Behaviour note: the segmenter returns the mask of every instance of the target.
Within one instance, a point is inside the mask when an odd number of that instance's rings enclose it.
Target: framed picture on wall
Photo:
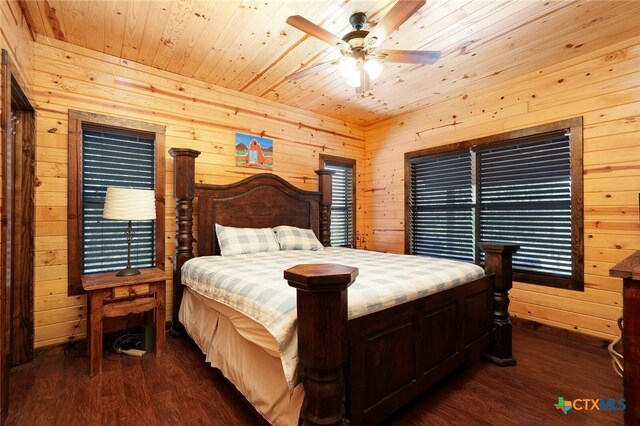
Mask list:
[[[271,170],[273,165],[273,140],[256,136],[240,133],[236,133],[236,166]]]

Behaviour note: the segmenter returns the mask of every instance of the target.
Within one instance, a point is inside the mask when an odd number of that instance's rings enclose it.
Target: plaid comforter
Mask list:
[[[291,390],[296,385],[297,376],[296,290],[288,285],[283,276],[283,271],[295,265],[309,263],[335,263],[359,268],[359,275],[348,291],[349,318],[354,318],[468,282],[484,276],[484,270],[477,265],[437,258],[409,256],[340,248],[328,248],[318,251],[308,251],[298,250],[245,254],[233,256],[205,256],[192,259],[185,263],[182,269],[182,282],[198,293],[231,307],[263,325],[274,337],[278,343],[286,379]]]

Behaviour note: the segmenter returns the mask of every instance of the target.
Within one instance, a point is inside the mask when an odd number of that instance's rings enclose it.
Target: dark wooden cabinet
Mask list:
[[[624,373],[624,396],[626,405],[625,420],[625,425],[640,425],[640,251],[636,251],[633,255],[614,266],[610,271],[610,276],[623,278],[623,318],[624,322],[623,339]]]

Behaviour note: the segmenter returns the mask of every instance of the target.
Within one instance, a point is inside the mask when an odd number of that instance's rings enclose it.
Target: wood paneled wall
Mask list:
[[[23,15],[17,2],[2,0],[0,3],[0,49],[6,49],[9,55],[19,71],[21,77],[27,87],[22,87],[25,93],[30,99],[32,58],[32,36]]]
[[[37,105],[37,140],[35,332],[36,347],[63,342],[71,336],[84,337],[85,296],[67,297],[66,209],[67,145],[67,113],[70,108],[167,125],[167,146],[189,147],[203,151],[196,170],[199,181],[226,184],[253,172],[233,165],[235,131],[272,137],[276,143],[274,172],[307,189],[315,189],[319,152],[355,158],[358,163],[357,223],[362,245],[382,251],[403,252],[404,237],[403,154],[408,151],[451,143],[577,116],[584,116],[585,292],[575,292],[520,283],[513,284],[511,311],[516,316],[609,339],[618,334],[615,322],[621,313],[621,281],[608,277],[608,268],[640,247],[638,195],[640,185],[640,37],[610,41],[610,46],[594,53],[564,61],[500,84],[492,84],[490,77],[445,102],[364,128],[263,100],[42,37],[33,44],[18,7],[12,2],[1,2],[0,47],[7,48],[30,86],[25,89]],[[174,216],[172,194],[172,163],[167,159],[166,257],[173,252]],[[167,277],[172,264],[167,262]]]
[[[353,125],[211,85],[54,40],[38,39],[34,46],[33,70],[34,92],[37,108],[37,154],[35,290],[35,347],[67,341],[71,334],[81,338],[85,333],[86,296],[67,296],[67,142],[68,110],[72,109],[134,119],[166,126],[166,147],[187,147],[202,151],[196,166],[197,180],[207,183],[230,183],[257,171],[235,166],[235,131],[260,135],[274,140],[274,172],[306,190],[317,190],[317,177],[313,171],[319,167],[319,153],[352,157],[361,165],[364,160],[364,129]],[[174,236],[173,163],[167,154],[167,171],[166,234],[167,278],[171,276]],[[171,313],[171,286],[169,281],[166,313]]]
[[[640,189],[640,36],[626,40],[610,40],[609,46],[594,53],[558,63],[498,85],[492,85],[489,76],[484,87],[468,87],[455,98],[366,128],[365,218],[360,229],[372,249],[400,252],[404,251],[404,187],[403,156],[405,152],[486,136],[577,116],[584,116],[585,292],[578,292],[520,283],[515,283],[511,296],[511,313],[519,317],[608,339],[619,334],[615,320],[621,315],[621,280],[608,277],[608,269],[640,247],[640,219],[638,206]]]

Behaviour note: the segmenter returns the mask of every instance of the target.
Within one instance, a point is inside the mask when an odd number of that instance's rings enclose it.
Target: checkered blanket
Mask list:
[[[359,276],[348,290],[348,318],[354,318],[468,282],[484,276],[484,270],[477,265],[436,258],[400,255],[341,248],[327,248],[319,251],[297,250],[246,254],[231,256],[207,256],[194,258],[185,263],[182,269],[182,282],[198,293],[231,307],[263,325],[274,337],[279,345],[285,375],[291,390],[296,385],[297,376],[296,290],[288,285],[283,276],[283,271],[298,264],[319,263],[335,263],[359,268]]]

